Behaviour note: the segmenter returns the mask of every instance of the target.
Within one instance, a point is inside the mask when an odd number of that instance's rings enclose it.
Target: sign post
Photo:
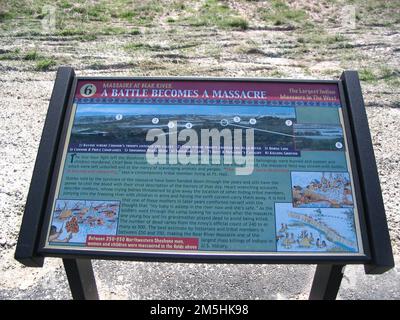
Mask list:
[[[44,257],[62,257],[74,299],[99,299],[90,259],[108,259],[142,261],[229,263],[318,264],[309,299],[335,299],[342,279],[344,266],[348,264],[364,264],[366,273],[382,273],[392,268],[394,264],[375,160],[357,72],[347,70],[338,81],[200,78],[110,78],[76,77],[72,68],[62,67],[58,71],[39,149],[15,255],[16,259],[27,266],[42,267]]]
[[[98,300],[98,295],[97,288],[93,271],[91,260],[87,259],[63,259],[63,262],[73,299],[78,300]]]
[[[332,300],[336,299],[340,286],[343,277],[345,265],[317,265],[316,271],[315,273],[311,290],[309,297],[310,300]]]

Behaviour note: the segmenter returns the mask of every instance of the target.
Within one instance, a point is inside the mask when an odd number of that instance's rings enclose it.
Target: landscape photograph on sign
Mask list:
[[[79,200],[70,200],[58,199],[56,202],[48,240],[50,244],[63,243],[80,244],[85,245],[87,240],[87,235],[115,235],[117,230],[120,206],[119,201],[101,201]]]
[[[295,143],[296,149],[307,151],[311,151],[315,150],[326,151],[333,150],[331,151],[342,150],[344,147],[344,140],[342,127],[340,125],[330,124],[315,124],[305,123],[299,124],[299,123],[294,125],[294,129]]]
[[[329,207],[333,208],[346,207],[353,207],[354,204],[353,199],[351,184],[349,173],[345,172],[291,172],[293,204],[294,207]]]
[[[342,208],[338,209],[328,208],[299,208],[293,207],[291,203],[275,203],[276,221],[277,245],[277,251],[308,252],[356,252],[358,251],[354,212],[352,208]]]
[[[231,129],[254,129],[257,133],[254,140],[255,145],[272,146],[283,146],[293,148],[294,141],[293,132],[293,125],[296,121],[295,111],[293,107],[238,106],[220,105],[130,105],[124,104],[104,105],[78,104],[71,135],[70,143],[105,144],[118,144],[141,145],[146,144],[146,135],[149,129],[159,129],[167,131],[174,131],[186,129],[195,130],[200,137],[200,129],[213,129],[222,130],[226,128]],[[171,127],[172,121],[176,121],[177,127]]]

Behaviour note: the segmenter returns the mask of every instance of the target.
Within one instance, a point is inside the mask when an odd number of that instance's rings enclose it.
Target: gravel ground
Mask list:
[[[117,36],[101,37],[89,42],[79,41],[73,37],[13,36],[0,36],[0,48],[7,50],[35,48],[73,66],[79,75],[94,75],[101,74],[109,76],[158,75],[249,76],[277,76],[276,71],[283,77],[331,79],[339,76],[342,69],[372,65],[387,64],[398,70],[399,66],[399,34],[387,28],[372,28],[346,32],[351,44],[355,44],[354,59],[350,61],[340,58],[343,50],[330,51],[328,55],[306,54],[300,57],[291,57],[287,50],[296,52],[295,39],[290,31],[252,30],[241,32],[199,28],[194,30],[180,29],[169,37],[161,37],[160,30],[144,30],[140,36]],[[70,295],[65,274],[60,259],[46,259],[44,267],[39,269],[24,267],[13,259],[18,234],[38,146],[55,75],[55,71],[45,72],[34,71],[32,61],[10,60],[0,60],[0,273],[0,299],[69,299]],[[307,299],[315,266],[261,265],[181,264],[105,261],[94,261],[94,268],[101,299]],[[338,299],[400,299],[400,223],[399,219],[400,144],[398,128],[400,120],[399,88],[382,81],[362,83],[373,142],[381,183],[396,263],[396,267],[385,275],[366,276],[362,266],[347,266]],[[166,46],[194,39],[198,42],[196,50],[183,52],[178,50],[128,52],[121,49],[128,41],[158,43]],[[246,51],[249,39],[257,42],[257,52]],[[363,53],[362,59],[355,55]]]

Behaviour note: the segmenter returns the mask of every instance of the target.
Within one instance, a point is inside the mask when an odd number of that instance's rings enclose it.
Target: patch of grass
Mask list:
[[[34,30],[23,30],[25,31],[20,31],[14,34],[17,37],[30,37],[41,36],[42,34],[41,32]]]
[[[150,60],[145,60],[139,61],[137,66],[139,70],[163,70],[167,69],[166,65],[165,63],[161,63],[152,59]]]
[[[23,59],[25,60],[29,60],[34,61],[38,60],[42,58],[40,54],[35,50],[30,50],[32,51],[29,51],[24,55]]]
[[[0,60],[19,60],[20,58],[20,50],[21,49],[17,48],[13,50],[1,50],[0,53]]]
[[[242,43],[235,48],[235,52],[237,53],[244,54],[264,54],[263,49],[262,51],[259,47],[259,44],[252,40],[247,40],[246,42]]]
[[[97,70],[103,70],[107,69],[107,68],[104,63],[99,61],[96,61],[94,62],[88,66],[88,69]]]
[[[146,50],[153,51],[158,51],[164,48],[157,44],[151,45],[153,44],[141,43],[131,43],[124,46],[124,49],[128,51]]]
[[[128,31],[128,34],[134,35],[138,35],[141,34],[140,30],[136,29],[131,29],[133,30]]]
[[[297,37],[296,41],[298,45],[292,52],[300,55],[304,55],[311,52],[314,52],[315,57],[321,61],[327,56],[335,55],[340,54],[341,56],[345,53],[354,53],[353,46],[346,37],[339,33],[333,34],[329,34],[323,30],[318,31],[320,32],[304,32],[299,36]]]
[[[85,30],[78,28],[67,28],[65,29],[60,30],[56,33],[61,36],[81,36],[86,34],[87,32]]]
[[[129,5],[125,5],[118,9],[115,9],[113,13],[113,17],[120,18],[138,24],[144,25],[154,22],[155,18],[161,15],[164,11],[165,7],[163,3],[159,1],[153,0],[148,0],[140,2],[138,1],[133,4],[129,2]]]
[[[338,49],[352,49],[354,47],[351,43],[347,42],[340,42],[342,43],[338,43],[337,46]]]
[[[285,74],[278,70],[275,69],[269,73],[269,76],[273,78],[281,78],[285,77]]]
[[[226,1],[214,0],[203,0],[198,7],[193,0],[189,4],[182,0],[167,1],[151,0],[140,1],[124,0],[95,0],[87,1],[67,0],[0,0],[0,28],[10,30],[20,29],[29,21],[35,24],[35,28],[28,28],[29,31],[36,30],[42,32],[40,20],[45,19],[49,13],[45,8],[49,5],[56,9],[56,25],[57,29],[53,34],[64,36],[81,36],[88,33],[109,35],[118,34],[129,34],[127,27],[125,33],[117,28],[111,30],[107,25],[123,25],[127,21],[131,24],[143,26],[153,26],[166,12],[170,13],[166,20],[170,24],[184,22],[191,25],[214,26],[222,28],[244,30],[248,28],[248,21],[234,10],[230,8]],[[106,27],[102,34],[101,29]],[[105,22],[109,22],[106,26]]]
[[[84,30],[85,29],[78,27],[74,27],[76,28],[68,28],[59,30],[56,34],[56,35],[68,37],[73,37],[77,40],[84,41],[93,41],[97,39],[97,38],[96,34],[95,34],[90,31]],[[101,34],[101,31],[96,31]]]
[[[128,20],[132,20],[133,17],[135,17],[135,12],[130,10],[130,9],[125,10],[127,11],[119,12],[121,13],[116,12],[112,14],[112,17],[116,18],[120,18]]]
[[[398,86],[400,83],[400,72],[397,70],[395,70],[386,66],[384,66],[380,68],[379,73],[379,79],[383,79],[382,80],[389,85]]]
[[[302,44],[321,45],[328,45],[335,44],[340,42],[344,42],[346,39],[343,35],[339,34],[330,35],[323,32],[311,32],[297,38],[297,42]]]
[[[27,21],[31,21],[36,22],[38,30],[41,27],[40,20],[47,17],[49,13],[45,6],[51,6],[55,8],[57,29],[62,31],[63,27],[70,29],[75,29],[77,24],[84,24],[84,29],[97,29],[99,25],[106,26],[105,22],[116,23],[126,23],[127,20],[135,24],[145,25],[150,23],[164,12],[164,10],[169,10],[176,5],[177,0],[169,2],[154,0],[137,1],[127,0],[92,0],[88,1],[66,0],[0,0],[0,22],[6,21],[8,27],[17,25],[20,26],[25,25]],[[21,18],[17,20],[11,20],[16,17]]]
[[[79,17],[81,21],[85,22],[94,21],[108,22],[111,18],[111,6],[104,1],[97,1],[93,3],[84,1],[84,3],[80,3],[75,0],[73,5],[67,2],[63,2],[61,6],[64,10],[65,16],[68,18],[75,18],[75,21]]]
[[[14,18],[14,16],[11,12],[7,11],[2,11],[0,8],[0,22],[5,22],[3,21],[9,20]]]
[[[42,55],[35,49],[27,51],[25,54],[21,55],[21,51],[18,47],[17,49],[5,51],[2,55],[0,52],[0,60],[20,60],[33,61],[37,61],[39,62],[47,59]]]
[[[368,58],[364,55],[363,55],[361,51],[359,51],[352,49],[343,49],[338,52],[338,57],[337,55],[336,60],[340,61],[340,62],[343,67],[343,68],[348,69],[354,68],[354,65],[357,65],[357,62],[360,61],[367,59]]]
[[[393,85],[400,84],[400,71],[391,68],[386,66],[379,66],[376,68],[372,69],[367,67],[365,68],[359,69],[358,74],[359,72],[359,77],[361,81],[370,82],[384,81],[385,83],[389,85]]]
[[[69,1],[65,0],[61,0],[59,4],[60,7],[66,9],[72,8],[73,6],[73,4]]]
[[[87,15],[90,20],[99,21],[105,22],[109,20],[111,16],[109,11],[107,9],[104,4],[102,4],[98,3],[88,7],[87,10]]]
[[[390,68],[386,66],[382,66],[380,70],[382,80],[383,79],[388,79],[394,76],[398,75],[398,72],[397,72]]]
[[[328,69],[318,70],[318,71],[321,75],[331,77],[331,78],[336,77],[342,73],[343,71],[343,69],[330,68]]]
[[[179,11],[183,11],[187,9],[187,6],[185,4],[185,0],[180,0],[182,1],[174,1],[173,4],[172,8]]]
[[[358,0],[354,1],[357,8],[357,13],[356,15],[357,23],[365,25],[377,26],[386,27],[390,27],[400,22],[400,7],[398,1],[389,1],[367,0]]]
[[[35,66],[35,70],[38,71],[47,71],[51,69],[53,67],[57,65],[56,61],[54,59],[50,58],[43,58],[38,61],[37,62]]]
[[[308,17],[305,11],[298,9],[294,9],[289,6],[285,1],[281,0],[273,0],[269,2],[271,7],[266,9],[262,10],[262,16],[263,20],[275,26],[289,25],[290,26],[311,26],[311,24],[308,20]]]
[[[173,35],[171,34],[175,34],[179,31],[176,30],[178,29],[172,28],[168,30],[167,29],[167,33]]]
[[[359,77],[361,81],[369,82],[373,82],[379,79],[377,77],[370,68],[364,68],[359,70]]]
[[[182,19],[182,23],[183,22],[187,23],[192,26],[215,26],[224,29],[233,29],[246,30],[248,27],[248,23],[246,19],[240,16],[225,3],[222,3],[216,0],[206,0],[205,2],[198,11],[192,11],[190,16]]]
[[[97,36],[93,34],[87,34],[85,35],[81,35],[76,37],[76,40],[85,41],[93,41],[97,39]]]
[[[222,56],[222,50],[220,46],[216,45],[211,45],[207,47],[206,53],[208,57],[211,57],[219,61],[221,60]]]
[[[188,41],[190,42],[176,43],[173,45],[161,45],[157,44],[141,43],[130,43],[124,46],[124,49],[129,52],[130,51],[137,51],[141,50],[148,51],[153,51],[157,52],[162,51],[183,50],[195,47],[199,44],[196,42]]]
[[[101,29],[100,33],[106,35],[112,35],[123,34],[127,31],[123,28],[119,27],[117,27],[108,26]]]
[[[141,33],[138,29],[134,29],[128,30],[130,29],[120,27],[106,26],[102,28],[98,28],[84,29],[84,27],[76,26],[73,28],[64,28],[58,31],[56,35],[65,36],[72,36],[77,38],[77,40],[88,41],[92,41],[96,39],[98,35],[117,35],[126,34],[137,35]]]
[[[38,52],[36,49],[29,50],[22,55],[21,50],[18,48],[13,50],[0,50],[0,60],[22,60],[35,62],[34,65],[34,70],[39,71],[45,71],[49,70],[57,64],[56,60],[52,58],[46,57]]]
[[[223,27],[232,28],[234,29],[247,30],[249,26],[249,24],[247,20],[241,17],[232,17],[225,20],[224,19]]]

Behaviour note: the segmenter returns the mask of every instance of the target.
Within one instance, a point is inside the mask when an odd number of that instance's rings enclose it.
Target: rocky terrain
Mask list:
[[[122,1],[52,1],[0,0],[0,275],[0,299],[70,299],[70,293],[60,259],[47,259],[42,269],[27,268],[15,261],[13,256],[30,181],[57,66],[69,65],[74,67],[78,75],[135,76],[204,76],[337,79],[344,69],[357,69],[360,75],[380,178],[393,249],[396,259],[396,268],[381,276],[365,276],[361,266],[348,266],[339,295],[339,299],[400,299],[400,187],[400,143],[398,127],[400,120],[400,32],[400,4],[396,1],[230,1]],[[189,264],[149,263],[108,261],[93,261],[101,299],[306,299],[311,286],[314,266]]]

